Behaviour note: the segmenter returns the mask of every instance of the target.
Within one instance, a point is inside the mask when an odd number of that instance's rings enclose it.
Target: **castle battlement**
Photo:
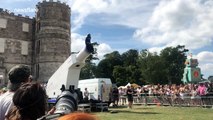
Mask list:
[[[4,14],[8,14],[8,15],[12,13],[12,12],[9,11],[11,10],[0,8],[0,13]],[[13,12],[13,14],[14,14],[14,13]]]
[[[25,16],[21,14],[14,14],[16,13],[9,11],[11,10],[0,8],[0,14],[12,17],[16,17],[30,19],[34,19],[29,16],[25,15]]]
[[[66,2],[62,2],[61,0],[43,0],[43,2],[54,2],[61,3],[65,3],[66,5]]]
[[[22,14],[18,14],[18,17],[22,17]]]
[[[38,2],[38,6],[39,5],[42,3],[48,3],[52,2],[65,5],[68,7],[70,6],[65,2],[60,1],[62,0],[43,0],[42,2]]]

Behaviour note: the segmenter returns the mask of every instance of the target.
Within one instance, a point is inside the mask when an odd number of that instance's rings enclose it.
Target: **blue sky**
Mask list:
[[[72,43],[71,47],[72,51],[78,51],[82,48],[84,44],[83,40],[88,33],[91,33],[93,42],[97,42],[101,45],[98,46],[98,56],[102,59],[104,54],[117,50],[121,53],[131,49],[135,49],[139,50],[143,49],[147,49],[152,52],[156,51],[158,52],[162,49],[169,46],[185,45],[188,50],[193,54],[193,58],[197,58],[202,72],[206,78],[210,75],[213,75],[213,0],[59,0],[70,5],[72,13],[71,21],[72,27],[71,29],[72,33]],[[35,6],[40,0],[0,0],[0,8],[5,8],[18,14],[27,15],[33,17],[35,13]]]

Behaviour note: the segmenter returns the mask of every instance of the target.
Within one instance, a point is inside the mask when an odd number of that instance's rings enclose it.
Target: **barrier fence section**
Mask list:
[[[191,96],[186,94],[177,96],[166,95],[154,94],[141,94],[139,95],[133,95],[133,104],[153,105],[173,106],[191,106],[209,107],[213,107],[213,94],[209,94],[202,96],[196,95],[198,96],[193,97]],[[121,99],[120,97],[120,103],[125,101],[126,103],[127,99],[126,99],[125,100],[123,96]],[[126,98],[126,96],[125,97]]]

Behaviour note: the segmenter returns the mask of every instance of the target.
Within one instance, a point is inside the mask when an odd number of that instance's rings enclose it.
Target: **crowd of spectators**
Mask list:
[[[211,104],[213,103],[211,97],[212,96],[213,98],[213,83],[205,82],[206,83],[188,84],[182,84],[178,85],[174,84],[168,85],[159,85],[161,84],[155,85],[148,85],[140,86],[136,88],[132,88],[134,92],[133,96],[138,99],[134,99],[134,102],[141,102],[141,98],[157,96],[158,100],[159,100],[166,97],[169,102],[174,103],[180,103],[187,99],[188,101],[190,98],[190,104],[194,105],[198,105],[198,104],[202,105],[207,104]],[[119,93],[119,101],[120,105],[122,105],[126,104],[127,98],[126,100],[127,88],[125,87],[118,87]],[[146,102],[146,100],[143,100],[143,102]]]

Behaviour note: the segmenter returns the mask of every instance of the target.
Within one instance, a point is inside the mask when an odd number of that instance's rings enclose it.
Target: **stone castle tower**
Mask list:
[[[49,78],[56,70],[66,59],[70,54],[70,7],[67,5],[57,2],[45,2],[45,1],[41,3],[38,3],[37,8],[37,13],[35,19],[36,23],[35,32],[35,55],[34,53],[35,61],[34,68],[36,72],[37,79],[39,80],[43,80],[47,81]]]
[[[26,16],[18,15],[14,15],[14,13],[11,13],[4,9],[0,9],[0,86],[5,85],[8,79],[7,74],[10,68],[17,64],[26,64],[30,66],[32,70],[32,73],[35,79],[45,83],[49,78],[66,59],[70,54],[70,25],[71,27],[70,18],[71,14],[69,6],[59,1],[55,2],[52,0],[40,2],[36,5],[37,10],[35,18],[30,18]]]

